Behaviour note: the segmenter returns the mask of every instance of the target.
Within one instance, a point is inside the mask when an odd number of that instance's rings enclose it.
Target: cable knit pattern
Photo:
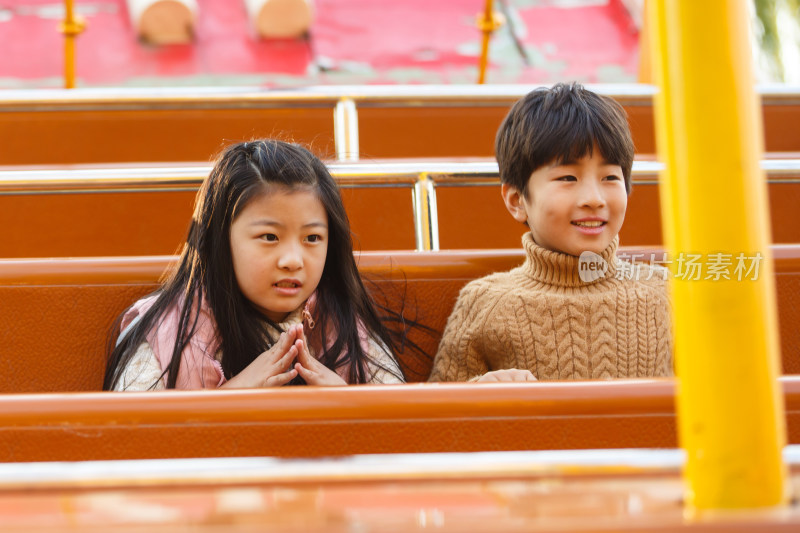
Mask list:
[[[620,285],[617,289],[616,300],[617,311],[616,330],[616,351],[618,364],[621,371],[630,376],[632,360],[629,354],[636,351],[634,333],[634,326],[631,322],[632,317],[634,316],[635,310],[630,304],[635,303],[635,299],[629,299],[627,289],[624,285]]]
[[[663,268],[646,264],[632,265],[616,257],[617,239],[600,255],[608,265],[607,271],[593,282],[583,282],[579,274],[579,258],[545,249],[537,245],[529,233],[522,237],[527,256],[524,264],[508,272],[493,274],[471,282],[463,288],[446,326],[429,381],[466,381],[489,371],[510,368],[527,368],[540,380],[577,379],[600,379],[630,377],[669,376],[673,374],[672,366],[669,305],[666,274]]]

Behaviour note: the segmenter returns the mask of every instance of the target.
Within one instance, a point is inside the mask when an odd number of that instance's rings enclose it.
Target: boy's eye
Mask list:
[[[573,181],[577,181],[577,179],[575,176],[571,175],[566,175],[568,176],[561,176],[557,178],[557,181],[569,181],[567,182]]]
[[[276,242],[278,241],[278,237],[274,234],[268,233],[269,234],[264,234],[260,236],[261,239],[270,242]]]
[[[607,177],[606,175],[606,180],[613,181],[621,180],[621,178],[619,176],[615,175],[608,175]]]

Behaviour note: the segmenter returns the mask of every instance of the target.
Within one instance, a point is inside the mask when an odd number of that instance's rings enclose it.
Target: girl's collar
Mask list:
[[[302,310],[301,315],[304,321],[307,325],[309,330],[313,330],[315,326],[315,322],[312,316],[310,311],[308,302],[307,301]]]
[[[313,295],[300,307],[291,312],[281,322],[276,324],[279,331],[286,331],[291,326],[300,323],[304,323],[308,328],[308,330],[313,330],[316,324],[313,316],[315,300],[315,295]]]
[[[301,313],[303,320],[307,325],[309,330],[313,330],[316,324],[313,318],[313,314],[316,301],[316,292],[311,294],[311,295],[305,303],[302,309],[302,313]]]

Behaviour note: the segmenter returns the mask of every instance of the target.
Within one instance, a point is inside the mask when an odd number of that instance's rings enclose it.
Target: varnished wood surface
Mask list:
[[[680,479],[680,451],[612,450],[607,451],[394,455],[283,461],[269,458],[213,460],[107,462],[103,463],[0,465],[0,517],[5,531],[216,532],[285,531],[289,532],[416,531],[469,532],[598,532],[602,531],[647,532],[685,531],[702,532],[796,531],[800,526],[800,510],[795,503],[782,508],[694,515],[684,510],[684,489]],[[789,479],[795,494],[800,486],[795,449],[789,447],[786,454],[792,473]]]
[[[495,132],[512,103],[535,87],[520,85],[499,86],[389,86],[311,87],[294,90],[272,90],[259,88],[171,89],[5,91],[0,97],[0,165],[180,161],[205,161],[230,142],[266,136],[297,140],[310,145],[323,158],[335,155],[333,109],[341,97],[353,98],[358,108],[360,150],[362,158],[409,157],[459,157],[492,156]],[[800,88],[760,87],[767,152],[800,151],[800,133],[795,126],[800,120]],[[628,113],[637,153],[654,154],[655,150],[651,86],[616,84],[588,86],[619,101]]]

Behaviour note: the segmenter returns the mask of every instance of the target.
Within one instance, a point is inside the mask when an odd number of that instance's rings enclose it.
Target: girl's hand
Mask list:
[[[306,340],[302,329],[302,325],[298,326],[294,326],[299,330],[296,334],[298,338],[295,340],[293,348],[297,348],[297,361],[293,367],[301,377],[305,380],[308,385],[335,386],[347,385],[347,383],[335,372],[324,365],[311,355],[308,349]]]
[[[292,366],[293,361],[299,354],[294,344],[296,337],[296,332],[294,328],[290,328],[287,332],[281,334],[277,342],[268,350],[261,354],[241,372],[222,385],[221,388],[247,388],[274,387],[282,386],[288,383],[297,376],[298,372]]]
[[[537,381],[534,375],[527,369],[502,369],[504,370],[491,371],[486,373],[476,380],[478,382],[510,382],[533,381]]]

